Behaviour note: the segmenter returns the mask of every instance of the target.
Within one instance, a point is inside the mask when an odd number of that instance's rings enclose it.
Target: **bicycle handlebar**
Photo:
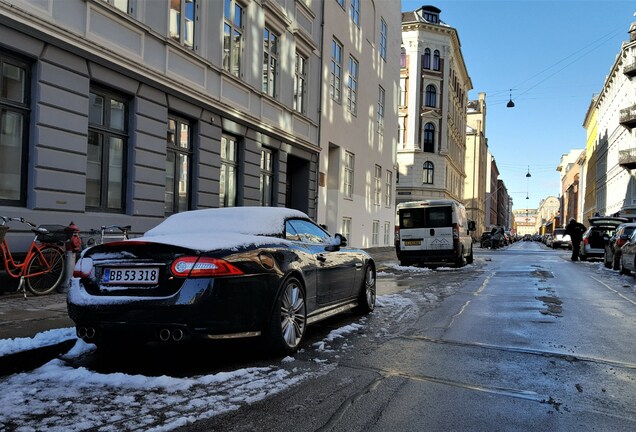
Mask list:
[[[5,225],[7,222],[12,221],[18,222],[29,225],[33,228],[37,228],[35,224],[27,220],[22,217],[10,217],[0,216],[2,220],[2,224],[0,225]]]

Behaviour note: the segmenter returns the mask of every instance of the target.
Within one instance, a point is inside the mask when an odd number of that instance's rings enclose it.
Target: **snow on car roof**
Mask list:
[[[265,236],[277,236],[283,233],[285,220],[291,218],[300,218],[309,219],[306,214],[297,210],[275,207],[232,207],[224,208],[196,210],[179,213],[172,215],[155,227],[146,232],[144,236],[130,241],[147,241],[175,245],[200,250],[205,250],[229,248],[252,244],[264,244],[270,241]]]

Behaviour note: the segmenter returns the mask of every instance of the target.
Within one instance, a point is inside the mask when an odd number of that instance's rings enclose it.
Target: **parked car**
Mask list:
[[[629,239],[636,229],[636,223],[623,223],[617,227],[615,232],[606,244],[604,250],[604,263],[605,267],[614,269],[615,270],[619,270],[620,266],[621,252],[621,248]]]
[[[172,215],[140,238],[98,245],[84,251],[77,263],[67,302],[70,317],[75,323],[78,336],[106,351],[118,347],[122,340],[141,343],[152,341],[177,343],[185,339],[217,339],[261,337],[272,352],[283,355],[294,353],[302,343],[307,325],[344,311],[366,314],[374,309],[376,297],[375,262],[365,251],[346,247],[346,239],[337,233],[334,237],[309,219],[306,214],[292,209],[265,207],[235,207],[190,211]]]
[[[571,239],[569,235],[565,234],[565,228],[555,228],[552,235],[553,239],[551,245],[553,249],[565,247],[571,249],[572,245],[571,243]]]
[[[481,237],[480,242],[480,247],[483,248],[490,248],[492,244],[492,238],[491,240],[492,234],[489,232],[484,232]]]
[[[544,240],[543,240],[545,245],[552,248],[553,246],[553,237],[551,234],[547,234],[544,236]]]
[[[589,219],[589,227],[583,234],[579,254],[580,259],[584,261],[590,258],[603,258],[605,251],[605,246],[620,224],[627,222],[627,219],[618,217],[593,217]]]
[[[621,248],[621,251],[619,263],[619,270],[621,274],[625,274],[634,273],[636,277],[636,230]]]

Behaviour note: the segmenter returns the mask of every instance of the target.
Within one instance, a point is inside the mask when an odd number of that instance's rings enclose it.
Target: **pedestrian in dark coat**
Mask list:
[[[572,252],[571,261],[578,261],[579,257],[580,248],[580,244],[582,240],[582,236],[586,229],[584,225],[578,222],[573,218],[571,218],[565,230],[565,234],[569,235],[571,239],[572,247]]]

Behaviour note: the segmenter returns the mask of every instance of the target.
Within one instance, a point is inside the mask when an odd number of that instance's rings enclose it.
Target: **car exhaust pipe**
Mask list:
[[[159,337],[161,341],[165,342],[169,340],[171,336],[171,331],[168,329],[161,329],[159,333]]]
[[[78,338],[83,339],[86,335],[86,328],[84,327],[77,327],[76,332]]]
[[[182,330],[180,329],[175,329],[172,333],[172,339],[176,342],[181,341],[184,335],[184,334]]]
[[[91,327],[89,327],[85,329],[86,339],[90,339],[89,340],[94,338],[96,334],[96,332],[95,328]]]

